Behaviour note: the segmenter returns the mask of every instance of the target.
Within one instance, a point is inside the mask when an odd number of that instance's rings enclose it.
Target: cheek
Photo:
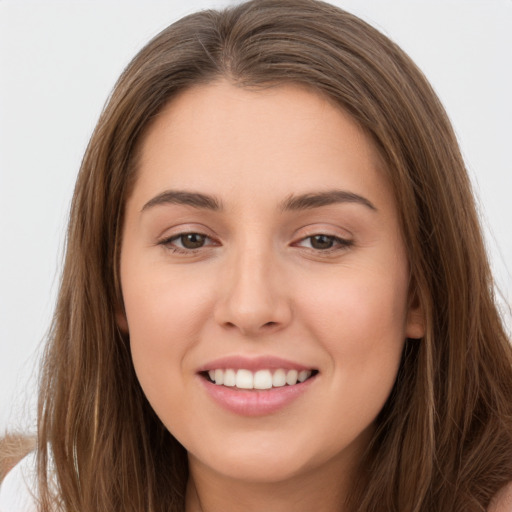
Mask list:
[[[139,268],[135,279],[126,278],[123,282],[123,295],[130,336],[138,340],[142,338],[149,344],[163,342],[163,347],[173,345],[168,343],[176,336],[183,332],[191,333],[196,329],[197,319],[204,314],[205,302],[210,299],[205,287],[199,286],[197,279],[191,280],[181,275],[177,278],[167,270],[157,268],[147,269],[145,273]],[[128,276],[132,275],[128,267],[124,273]]]
[[[401,300],[392,293],[381,293],[374,284],[364,286],[360,283],[350,286],[348,282],[345,289],[324,296],[324,300],[315,302],[317,314],[314,321],[315,337],[323,346],[330,359],[325,376],[335,397],[329,424],[329,430],[324,433],[337,443],[356,438],[363,432],[371,428],[389,396],[396,379],[405,340],[403,325],[404,308]],[[324,405],[319,402],[310,414],[321,416]]]
[[[338,389],[343,390],[339,399],[347,403],[345,410],[360,410],[362,403],[368,403],[368,415],[377,414],[387,398],[395,380],[405,340],[406,304],[407,299],[406,280],[401,273],[393,274],[393,270],[386,272],[373,272],[358,273],[354,268],[341,277],[325,282],[308,283],[309,294],[304,294],[300,307],[304,326],[323,347],[330,359],[328,371]]]
[[[170,431],[180,433],[187,432],[187,425],[182,423],[191,419],[184,411],[201,410],[193,405],[193,398],[188,393],[191,381],[188,356],[201,339],[200,326],[204,317],[204,309],[200,296],[187,286],[179,286],[173,282],[162,283],[147,281],[143,288],[127,290],[126,310],[130,337],[130,346],[133,364],[140,385],[147,399],[162,422]],[[177,416],[176,411],[181,411]]]
[[[123,295],[130,339],[132,358],[137,375],[146,395],[152,403],[164,397],[168,399],[167,393],[172,389],[177,389],[182,385],[187,353],[199,342],[205,313],[207,299],[204,290],[192,285],[190,280],[174,278],[157,267],[146,269],[130,269],[127,264],[124,274],[126,278],[123,282]],[[133,280],[128,276],[137,276]]]
[[[402,340],[405,336],[407,296],[405,279],[391,271],[388,277],[385,272],[371,272],[359,273],[351,268],[341,276],[331,276],[330,280],[302,283],[308,289],[299,295],[303,298],[301,305],[302,314],[308,318],[310,324],[320,331],[319,339],[334,340],[339,336],[347,348],[368,347],[374,345],[388,344],[394,340]],[[335,343],[335,347],[342,349],[342,344]]]

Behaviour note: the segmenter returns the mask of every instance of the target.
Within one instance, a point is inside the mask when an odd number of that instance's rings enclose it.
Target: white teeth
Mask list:
[[[297,383],[298,373],[298,371],[296,370],[289,370],[286,375],[286,383],[289,385],[293,385]]]
[[[254,375],[254,381],[253,385],[254,389],[270,389],[272,386],[272,375],[269,370],[258,370]]]
[[[217,369],[207,371],[211,381],[218,385],[222,385],[230,387],[236,387],[240,389],[257,389],[262,390],[274,387],[282,387],[286,385],[292,386],[303,382],[309,378],[312,374],[312,370],[300,370],[302,371],[279,369],[272,371],[267,369],[254,372],[244,369],[237,370],[231,369]]]
[[[222,369],[216,369],[215,372],[215,383],[218,385],[222,385],[223,383],[223,381],[224,373]]]
[[[272,377],[272,386],[275,387],[281,387],[285,385],[286,383],[286,373],[283,369],[279,369],[274,372],[274,373]]]
[[[242,369],[237,371],[236,376],[236,387],[242,389],[253,389],[253,375],[251,371]]]
[[[236,384],[236,374],[234,370],[232,369],[228,369],[224,371],[223,385],[231,387],[234,387]]]
[[[303,382],[311,375],[311,372],[308,372],[307,370],[303,370],[298,373],[298,381],[302,383]]]

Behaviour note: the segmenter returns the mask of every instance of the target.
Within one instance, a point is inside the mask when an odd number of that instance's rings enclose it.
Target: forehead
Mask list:
[[[389,191],[380,157],[372,141],[349,115],[326,98],[299,85],[282,85],[257,90],[237,87],[226,81],[220,81],[211,84],[195,86],[180,93],[155,118],[141,141],[137,181],[135,194],[148,197],[169,188],[190,189],[220,195],[231,194],[238,199],[248,201],[293,193],[297,194],[334,187],[377,196]]]

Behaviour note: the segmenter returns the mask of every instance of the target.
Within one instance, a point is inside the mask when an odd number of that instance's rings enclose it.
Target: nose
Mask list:
[[[220,277],[219,290],[219,298],[216,304],[215,313],[215,321],[224,328],[238,331],[248,337],[256,337],[278,331],[286,327],[292,319],[292,304],[280,270],[270,251],[247,248],[241,251],[233,260],[226,264],[226,268]]]

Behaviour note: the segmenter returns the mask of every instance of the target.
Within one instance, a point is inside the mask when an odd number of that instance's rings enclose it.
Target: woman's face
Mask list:
[[[423,332],[421,311],[409,307],[408,266],[393,196],[373,144],[350,117],[321,97],[298,86],[280,86],[260,91],[238,88],[224,81],[189,89],[173,100],[158,116],[142,141],[138,179],[127,203],[121,257],[121,280],[126,316],[119,315],[119,323],[129,334],[134,365],[144,392],[162,422],[189,452],[191,470],[228,478],[262,482],[283,481],[314,470],[345,471],[355,462],[369,441],[375,419],[393,387],[405,338],[420,338]]]

